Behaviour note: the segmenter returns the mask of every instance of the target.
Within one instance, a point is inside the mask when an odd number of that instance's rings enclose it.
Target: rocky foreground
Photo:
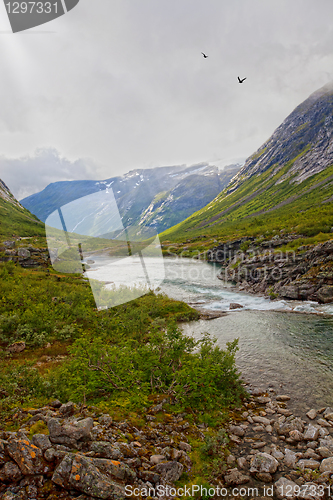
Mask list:
[[[72,403],[62,404],[58,401],[54,401],[47,407],[26,411],[21,410],[14,415],[13,419],[25,420],[30,417],[18,432],[0,431],[0,500],[75,499],[86,500],[94,498],[116,500],[125,498],[125,484],[135,488],[152,488],[158,484],[172,484],[180,478],[183,472],[191,467],[192,463],[188,454],[192,451],[186,435],[190,426],[181,415],[170,418],[170,425],[157,424],[155,414],[162,411],[162,403],[153,408],[146,416],[146,424],[142,431],[127,422],[115,423],[110,415],[105,414],[98,416],[93,413],[87,416],[87,410]],[[28,438],[38,422],[45,433],[37,433]],[[197,435],[202,438],[202,433],[197,429]]]
[[[56,400],[47,406],[29,411],[19,410],[12,418],[25,421],[18,432],[0,431],[0,500],[78,499],[83,500],[103,499],[118,500],[129,497],[126,492],[133,492],[135,488],[148,491],[160,485],[173,486],[185,471],[190,479],[192,447],[188,442],[188,436],[204,441],[207,429],[204,424],[197,426],[184,419],[184,414],[176,416],[165,413],[162,403],[150,409],[146,416],[146,422],[140,430],[128,422],[114,422],[111,415],[91,413],[84,406],[77,406],[70,402],[65,405]],[[229,423],[226,429],[230,441],[228,449],[223,449],[224,459],[214,482],[220,489],[221,497],[239,498],[241,487],[243,492],[242,497],[251,498],[259,497],[296,498],[311,500],[329,497],[332,492],[333,474],[333,408],[311,409],[304,419],[292,414],[286,407],[289,396],[270,393],[263,394],[258,390],[254,390],[249,400],[234,413],[234,420]],[[37,429],[44,433],[32,434]],[[161,415],[164,423],[159,423]]]

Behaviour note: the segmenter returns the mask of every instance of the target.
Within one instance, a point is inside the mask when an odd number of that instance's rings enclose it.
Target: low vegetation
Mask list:
[[[9,262],[0,264],[1,295],[0,300],[0,334],[2,362],[0,372],[0,409],[4,418],[18,405],[44,405],[50,398],[105,405],[106,402],[125,411],[143,409],[154,398],[164,395],[171,400],[175,408],[191,408],[201,410],[226,408],[238,402],[243,392],[235,365],[236,341],[230,344],[223,350],[217,346],[215,340],[205,334],[200,340],[184,336],[177,323],[197,319],[199,313],[181,302],[170,299],[164,295],[151,292],[131,302],[107,310],[97,311],[89,285],[83,280],[81,275],[64,275],[48,270],[26,270]],[[24,341],[27,348],[22,353],[8,354],[7,346]]]

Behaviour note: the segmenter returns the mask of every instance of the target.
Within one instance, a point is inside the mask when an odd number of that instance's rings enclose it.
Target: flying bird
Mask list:
[[[201,52],[204,58],[207,58],[208,57],[205,53]]]
[[[238,77],[238,81],[239,83],[243,83],[246,79],[246,77],[242,79],[240,79],[239,75]]]

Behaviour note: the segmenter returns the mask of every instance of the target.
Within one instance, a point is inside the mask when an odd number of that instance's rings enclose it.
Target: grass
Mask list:
[[[215,246],[217,242],[223,242],[246,237],[257,237],[267,240],[276,234],[291,233],[304,236],[304,240],[311,238],[312,244],[332,238],[331,230],[333,223],[333,204],[329,201],[333,194],[333,186],[331,180],[333,173],[333,166],[307,179],[300,184],[293,183],[288,179],[276,184],[294,163],[290,162],[276,174],[273,166],[265,172],[246,180],[235,192],[228,194],[226,189],[210,204],[181,223],[160,235],[164,248],[164,253],[171,243],[177,245],[175,253],[181,252],[183,246],[187,246],[189,255],[199,248],[203,251]]]

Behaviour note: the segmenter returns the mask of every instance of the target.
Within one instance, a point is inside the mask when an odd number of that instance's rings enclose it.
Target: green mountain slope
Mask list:
[[[44,225],[33,215],[16,200],[4,182],[0,178],[0,239],[4,240],[13,236],[45,236]]]
[[[225,189],[208,205],[178,225],[162,233],[161,240],[189,244],[194,247],[209,248],[216,239],[227,240],[248,236],[268,236],[281,231],[302,234],[309,237],[321,234],[319,240],[329,239],[333,220],[333,86],[330,84],[316,91],[290,114],[261,148],[251,156]]]

